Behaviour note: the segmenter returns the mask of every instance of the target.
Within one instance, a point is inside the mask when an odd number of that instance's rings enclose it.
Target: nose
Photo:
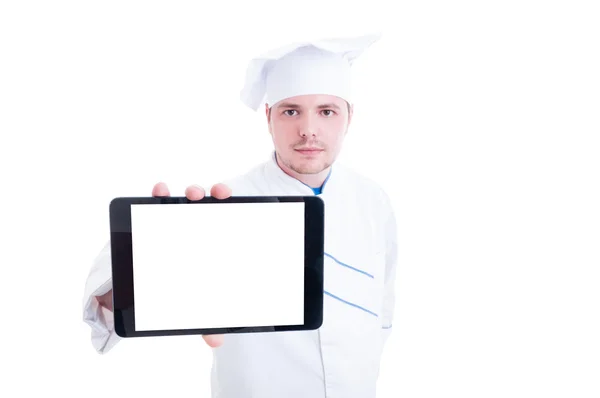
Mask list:
[[[312,136],[316,136],[318,131],[317,124],[317,118],[313,115],[307,112],[303,116],[300,121],[299,128],[299,132],[302,137]]]

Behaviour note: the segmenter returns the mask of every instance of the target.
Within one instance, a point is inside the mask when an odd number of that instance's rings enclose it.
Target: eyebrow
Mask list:
[[[294,103],[285,102],[278,105],[278,108],[285,108],[298,109],[302,107]],[[341,108],[339,106],[333,103],[326,103],[328,104],[323,104],[316,107],[319,109],[325,109],[332,108],[340,110],[339,109]]]
[[[300,107],[299,105],[293,103],[289,103],[285,102],[284,103],[280,103],[277,107],[278,108],[292,108],[296,109]]]
[[[339,106],[333,103],[327,103],[329,104],[324,104],[317,107],[320,109],[333,108],[339,110],[340,108]]]

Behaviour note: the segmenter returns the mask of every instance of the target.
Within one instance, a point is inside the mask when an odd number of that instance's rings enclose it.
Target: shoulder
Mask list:
[[[381,185],[371,177],[368,176],[342,163],[334,165],[336,166],[340,176],[346,186],[354,192],[354,193],[365,201],[369,202],[368,204],[380,207],[385,211],[391,210],[391,201],[389,195]]]
[[[266,179],[267,161],[259,164],[255,165],[245,172],[225,180],[222,182],[232,189],[232,194],[236,196],[241,196],[260,195],[263,189],[262,188]]]

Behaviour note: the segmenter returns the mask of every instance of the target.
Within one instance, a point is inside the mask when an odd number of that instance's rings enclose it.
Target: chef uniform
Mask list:
[[[285,173],[279,166],[274,151],[269,159],[226,183],[232,190],[234,196],[261,195],[319,195],[325,205],[324,316],[323,326],[315,331],[226,334],[223,346],[213,349],[212,398],[375,398],[380,360],[385,341],[392,329],[397,251],[395,216],[388,196],[375,182],[338,162],[334,163],[323,187],[314,189]],[[356,38],[328,40],[296,44],[276,50],[251,61],[241,95],[242,101],[256,111],[263,103],[274,104],[282,99],[305,94],[326,94],[338,96],[350,102],[350,67],[353,60],[379,37],[373,35]],[[87,280],[84,301],[84,320],[92,327],[92,344],[99,353],[106,353],[121,339],[115,334],[111,311],[99,306],[96,297],[111,290],[110,241],[96,259]]]

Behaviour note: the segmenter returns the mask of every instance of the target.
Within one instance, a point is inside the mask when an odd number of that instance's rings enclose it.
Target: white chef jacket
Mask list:
[[[314,331],[226,334],[223,346],[213,349],[213,363],[211,379],[213,398],[370,398],[376,397],[376,386],[382,349],[392,327],[397,250],[395,217],[388,196],[375,182],[336,162],[320,194],[325,206],[324,318],[321,329]],[[92,327],[92,344],[99,353],[107,353],[121,338],[114,333],[112,313],[101,307],[93,297],[112,289],[109,242],[96,259],[87,280],[84,301],[84,321]],[[315,195],[310,187],[284,173],[278,165],[273,152],[271,159],[227,183],[236,196],[279,195]]]

